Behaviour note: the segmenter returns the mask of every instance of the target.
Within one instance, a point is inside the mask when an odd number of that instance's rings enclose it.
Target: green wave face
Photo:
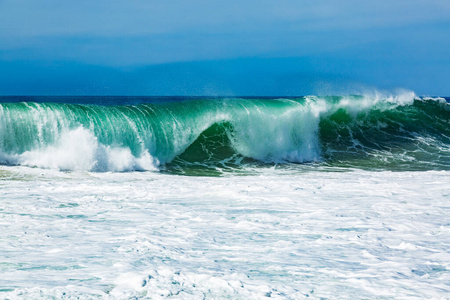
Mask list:
[[[450,106],[444,101],[417,99],[409,105],[396,106],[376,105],[366,112],[353,116],[341,108],[330,116],[321,120],[320,131],[324,160],[333,165],[371,169],[406,170],[431,170],[450,169]]]
[[[295,99],[205,99],[147,104],[115,106],[85,105],[57,103],[35,103],[29,102],[0,104],[0,160],[1,164],[23,165],[67,170],[102,171],[162,170],[186,174],[197,174],[228,170],[238,172],[247,166],[257,166],[278,163],[312,163],[326,166],[397,170],[410,170],[450,169],[450,152],[449,105],[442,99],[418,99],[413,96],[400,98],[352,96],[342,97],[320,97],[311,96]]]

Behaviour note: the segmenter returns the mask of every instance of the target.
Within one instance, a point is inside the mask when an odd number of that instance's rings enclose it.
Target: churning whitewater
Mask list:
[[[178,101],[160,101],[130,105],[99,105],[87,104],[22,102],[18,99],[13,103],[0,103],[0,163],[7,165],[18,165],[72,171],[101,171],[165,170],[185,172],[191,168],[235,169],[247,164],[286,163],[319,163],[333,166],[391,170],[414,169],[427,170],[450,169],[450,149],[449,104],[442,98],[421,98],[407,92],[395,96],[334,96],[324,97],[310,96],[292,99],[251,99],[247,98],[225,99],[189,99]]]
[[[128,299],[132,298],[243,299],[356,298],[410,299],[439,298],[450,293],[449,223],[450,137],[450,106],[444,98],[421,98],[407,92],[393,96],[309,96],[290,99],[143,97],[0,97],[0,298],[11,299]]]

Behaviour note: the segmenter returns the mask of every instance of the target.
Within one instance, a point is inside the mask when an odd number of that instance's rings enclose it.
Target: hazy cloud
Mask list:
[[[262,63],[268,58],[288,58],[316,63],[301,64],[299,72],[322,73],[324,77],[334,74],[351,80],[361,78],[375,84],[382,82],[381,78],[384,68],[396,70],[400,81],[414,83],[413,74],[400,71],[410,69],[412,65],[426,65],[428,70],[441,70],[440,66],[450,62],[450,0],[402,0],[360,1],[354,0],[338,1],[330,0],[308,1],[281,0],[275,1],[218,1],[206,0],[130,1],[44,0],[0,0],[0,60],[8,63],[19,62],[18,66],[24,66],[23,62],[34,63],[72,62],[66,67],[73,67],[73,63],[118,68],[140,68],[148,65],[195,61],[213,61],[246,58],[260,58]],[[232,65],[244,70],[249,67],[245,63]],[[450,80],[444,75],[436,80]],[[371,78],[365,74],[379,74]],[[416,85],[424,84],[417,79]],[[279,65],[287,71],[286,65]]]

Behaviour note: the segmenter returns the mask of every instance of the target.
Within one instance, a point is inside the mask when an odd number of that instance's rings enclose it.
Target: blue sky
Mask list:
[[[362,93],[372,89],[393,90],[399,88],[410,89],[421,95],[450,95],[450,0],[313,1],[264,0],[256,1],[140,1],[132,1],[0,0],[0,94],[91,95],[290,95]]]

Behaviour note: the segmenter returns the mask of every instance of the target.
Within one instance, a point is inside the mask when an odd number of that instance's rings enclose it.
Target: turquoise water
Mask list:
[[[304,164],[343,168],[357,168],[369,170],[450,170],[450,105],[442,98],[420,98],[412,94],[397,96],[336,96],[322,97],[310,96],[291,99],[251,98],[185,98],[177,97],[155,98],[147,97],[39,98],[1,98],[5,103],[0,104],[0,162],[7,165],[23,165],[64,170],[112,171],[157,170],[174,173],[195,175],[226,172],[238,172],[246,166],[276,164],[281,167]],[[50,152],[59,154],[48,157]],[[80,152],[85,152],[80,159]]]

